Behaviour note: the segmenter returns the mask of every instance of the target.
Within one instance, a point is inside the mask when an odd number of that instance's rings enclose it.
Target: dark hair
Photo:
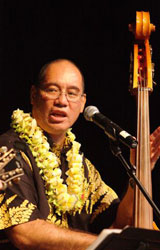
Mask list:
[[[38,76],[37,80],[34,83],[34,85],[37,87],[42,83],[44,82],[46,74],[46,71],[47,69],[51,64],[63,61],[67,61],[74,65],[80,72],[80,73],[82,77],[82,82],[83,92],[85,91],[85,87],[84,78],[82,73],[75,63],[67,59],[55,59],[57,60],[53,60],[49,62],[42,66],[42,68],[41,68],[39,73]]]

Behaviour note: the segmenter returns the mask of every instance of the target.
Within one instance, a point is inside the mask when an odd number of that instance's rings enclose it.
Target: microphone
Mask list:
[[[118,139],[124,144],[130,148],[136,148],[138,143],[136,139],[131,135],[120,127],[115,123],[113,122],[108,118],[99,112],[98,108],[94,106],[89,106],[85,108],[84,112],[84,116],[86,120],[91,121],[98,125],[98,126],[104,130],[108,137],[115,141]]]

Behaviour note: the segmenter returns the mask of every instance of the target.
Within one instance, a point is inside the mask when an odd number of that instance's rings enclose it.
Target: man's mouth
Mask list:
[[[65,117],[66,119],[67,115],[65,112],[61,111],[52,111],[49,116],[51,120],[52,121],[56,122],[60,122],[64,120]]]
[[[60,117],[65,117],[65,115],[63,114],[52,113],[51,115],[53,116]]]

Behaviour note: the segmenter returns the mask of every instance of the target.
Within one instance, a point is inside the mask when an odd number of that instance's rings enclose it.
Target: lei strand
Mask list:
[[[40,174],[45,182],[45,189],[49,204],[55,206],[55,210],[58,215],[66,212],[77,211],[83,207],[84,201],[83,185],[84,183],[84,173],[83,166],[82,162],[83,156],[79,154],[79,150],[81,145],[75,141],[75,135],[71,132],[71,128],[67,132],[67,136],[72,144],[72,148],[66,153],[68,164],[68,171],[66,171],[67,178],[66,181],[67,185],[63,183],[62,174],[60,167],[60,160],[52,150],[47,140],[47,137],[43,134],[43,130],[38,126],[36,121],[29,113],[25,113],[21,110],[17,109],[18,110],[13,111],[12,117],[11,127],[19,134],[20,138],[24,139],[28,145],[35,159],[37,166],[40,170]]]

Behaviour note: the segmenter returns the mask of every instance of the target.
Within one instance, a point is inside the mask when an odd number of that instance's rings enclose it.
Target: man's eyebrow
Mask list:
[[[80,91],[80,88],[76,86],[70,85],[72,86],[70,86],[66,89],[74,89],[78,91]]]
[[[55,83],[48,83],[45,82],[41,83],[39,87],[43,89],[45,89],[53,86],[54,87],[60,88],[59,87],[59,85]]]
[[[56,83],[51,83],[53,82],[49,83],[45,83],[45,82],[40,85],[44,85],[46,87],[53,86],[57,86],[58,87],[60,86]]]

